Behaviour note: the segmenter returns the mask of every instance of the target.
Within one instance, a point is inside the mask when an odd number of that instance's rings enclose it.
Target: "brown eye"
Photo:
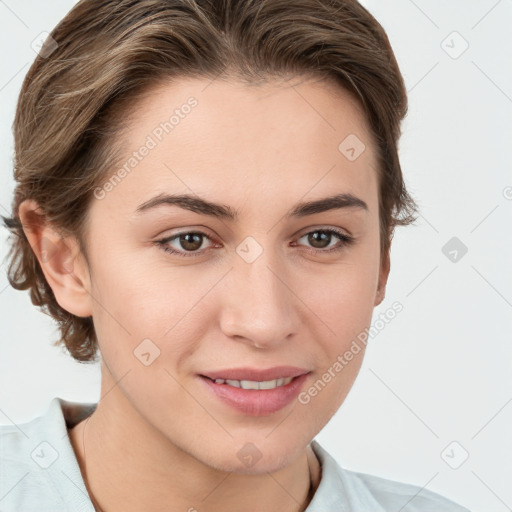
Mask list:
[[[316,231],[308,234],[308,241],[313,247],[317,248],[322,249],[328,246],[331,240],[332,236],[331,234],[325,231]]]
[[[321,253],[328,253],[332,251],[340,250],[354,242],[354,238],[340,231],[332,229],[319,230],[311,231],[302,236],[299,240],[303,238],[307,238],[307,242],[314,251]],[[336,242],[337,238],[339,243],[331,245],[332,241]]]
[[[182,248],[188,251],[195,251],[200,249],[203,240],[202,238],[202,234],[198,233],[185,233],[187,234],[182,234],[177,237]]]
[[[204,251],[200,251],[204,241],[204,239],[211,240],[205,233],[199,232],[182,232],[158,241],[156,243],[163,251],[183,257],[200,255]],[[172,241],[175,245],[170,245]]]

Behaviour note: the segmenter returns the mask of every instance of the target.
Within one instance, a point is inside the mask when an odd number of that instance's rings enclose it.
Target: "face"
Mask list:
[[[125,401],[116,405],[119,410],[130,407],[153,432],[206,465],[228,471],[260,473],[277,470],[296,458],[342,404],[359,370],[364,350],[360,350],[346,365],[336,365],[360,332],[370,325],[373,307],[378,303],[377,289],[384,287],[388,272],[380,265],[378,196],[375,149],[359,106],[347,92],[321,81],[272,82],[251,88],[234,81],[183,79],[156,88],[133,109],[123,139],[126,151],[125,172],[114,169],[96,192],[88,217],[89,301],[103,361],[102,376],[105,390],[116,382]],[[265,390],[236,388],[237,384],[210,380],[223,378],[252,388],[255,380],[270,388],[278,377],[295,377],[289,384]],[[344,195],[345,200],[301,208],[301,204]],[[176,203],[164,196],[190,196]],[[257,465],[247,464],[247,456],[259,458]],[[67,309],[74,307],[70,298]]]

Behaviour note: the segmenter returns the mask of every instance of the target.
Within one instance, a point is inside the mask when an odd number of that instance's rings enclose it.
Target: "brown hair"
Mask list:
[[[63,343],[75,359],[82,362],[94,360],[97,353],[97,341],[92,318],[77,317],[59,306],[23,230],[18,214],[19,204],[28,197],[37,201],[47,222],[63,233],[74,235],[87,262],[87,249],[84,240],[88,209],[94,189],[103,182],[120,154],[119,146],[112,144],[126,122],[122,115],[125,106],[134,103],[150,86],[173,77],[233,77],[256,84],[269,78],[287,76],[314,76],[334,81],[358,98],[377,146],[381,251],[383,256],[388,253],[395,226],[414,223],[417,206],[405,188],[398,155],[400,124],[407,111],[407,98],[403,79],[384,29],[367,10],[354,0],[80,0],[50,34],[57,45],[47,42],[27,73],[20,92],[14,122],[14,176],[17,183],[10,218],[3,217],[4,223],[15,236],[11,246],[8,277],[11,285],[17,290],[30,289],[31,301],[58,322],[61,337],[54,345]]]

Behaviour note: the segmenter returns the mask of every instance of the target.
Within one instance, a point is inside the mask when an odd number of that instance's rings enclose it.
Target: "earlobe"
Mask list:
[[[92,316],[92,304],[90,292],[90,283],[88,266],[80,252],[78,242],[73,237],[64,237],[51,226],[47,224],[40,208],[34,200],[26,200],[19,206],[19,215],[23,228],[33,252],[38,260],[46,279],[54,294],[57,303],[65,310],[79,317],[87,317]]]
[[[385,291],[383,295],[382,291],[378,288],[375,297],[374,307],[380,305],[384,298],[385,294]]]
[[[382,260],[380,268],[378,285],[376,293],[375,298],[374,306],[380,305],[385,298],[386,286],[390,270],[390,255],[389,250],[385,256]]]

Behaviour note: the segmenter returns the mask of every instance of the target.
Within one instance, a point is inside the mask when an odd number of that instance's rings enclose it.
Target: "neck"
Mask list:
[[[250,475],[221,471],[206,465],[180,449],[144,421],[137,412],[130,407],[127,400],[114,400],[120,392],[113,389],[107,398],[108,402],[101,399],[94,413],[70,430],[70,439],[89,493],[98,510],[105,512],[123,511],[158,510],[164,507],[167,512],[200,510],[250,512],[256,509],[271,512],[301,512],[306,509],[320,480],[320,465],[310,445],[289,465],[273,473],[255,474]]]

